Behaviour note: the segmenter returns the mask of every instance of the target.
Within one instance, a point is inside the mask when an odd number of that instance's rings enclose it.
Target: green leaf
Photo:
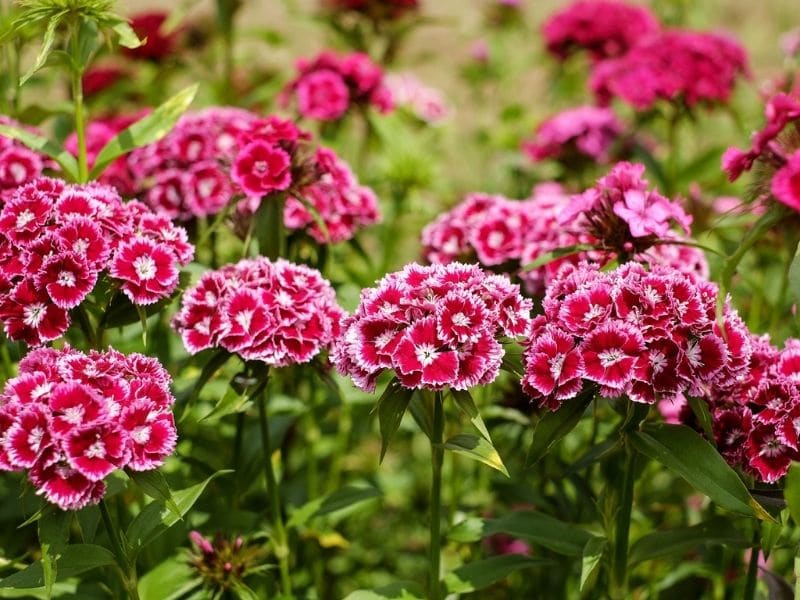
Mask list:
[[[445,449],[461,454],[485,464],[499,471],[508,477],[508,472],[499,454],[490,441],[474,435],[461,433],[454,436],[447,440],[443,445]]]
[[[594,247],[589,244],[578,244],[555,249],[549,252],[544,253],[540,255],[533,261],[523,266],[523,271],[530,271],[541,267],[561,258],[592,250]]]
[[[75,157],[59,145],[45,138],[30,132],[23,128],[5,124],[0,124],[0,135],[20,142],[32,150],[45,154],[57,162],[69,179],[75,181],[78,177],[78,166]]]
[[[701,398],[693,396],[688,396],[688,403],[694,415],[701,427],[708,441],[714,446],[714,439],[712,420],[708,406],[708,404]]]
[[[57,563],[58,557],[66,547],[69,539],[69,529],[72,519],[72,513],[59,510],[51,510],[43,515],[38,522],[38,535],[42,553],[41,561],[46,598],[52,597],[53,586],[56,582],[57,574]]]
[[[381,491],[373,486],[353,485],[348,485],[327,495],[308,502],[293,513],[287,523],[287,527],[297,527],[304,524],[314,517],[332,513],[380,496],[382,495]]]
[[[285,228],[283,222],[283,218],[285,202],[285,194],[280,193],[265,195],[256,211],[253,224],[255,228],[255,237],[258,242],[260,254],[273,260],[285,254]]]
[[[426,436],[431,439],[433,435],[433,405],[434,399],[432,393],[424,390],[420,390],[412,396],[408,409],[417,424]]]
[[[607,544],[607,539],[600,537],[594,536],[589,539],[583,550],[581,573],[579,589],[582,593],[586,585],[594,576],[602,560]]]
[[[414,391],[403,387],[395,377],[390,381],[378,402],[377,407],[381,437],[380,463],[382,462],[391,440],[399,427]]]
[[[30,78],[44,66],[52,51],[55,41],[57,29],[61,22],[61,18],[52,18],[48,24],[44,34],[42,46],[34,64],[21,78],[19,82],[20,86],[24,85]]]
[[[139,580],[138,587],[139,595],[142,600],[176,600],[180,598],[185,598],[187,594],[201,586],[202,582],[197,577],[195,572],[183,555],[167,559],[145,573]]]
[[[357,590],[346,596],[344,600],[422,600],[425,596],[424,592],[420,588],[418,584],[414,582],[407,582],[403,581],[379,587],[374,590]]]
[[[579,394],[576,398],[565,401],[557,411],[545,413],[537,424],[534,432],[533,441],[527,456],[526,465],[529,469],[546,455],[554,444],[559,441],[575,427],[582,418],[594,395],[595,389],[592,387]]]
[[[185,489],[172,492],[172,496],[178,509],[178,514],[169,509],[163,501],[156,500],[145,506],[129,525],[126,535],[130,545],[129,552],[130,557],[135,557],[139,550],[183,518],[200,497],[209,483],[217,477],[234,472],[231,470],[217,471],[202,482]]]
[[[711,545],[728,545],[738,547],[745,547],[749,546],[749,541],[745,535],[735,527],[735,523],[729,519],[721,517],[716,517],[709,520],[690,527],[679,528],[666,531],[658,531],[650,533],[638,539],[631,547],[629,561],[632,566],[645,561],[672,556],[678,558],[700,546]]]
[[[491,442],[491,438],[489,433],[475,403],[473,398],[468,390],[455,390],[451,389],[450,391],[453,398],[458,407],[467,415],[472,423],[486,440]]]
[[[545,547],[557,553],[568,556],[582,556],[585,547],[592,535],[577,525],[566,523],[547,515],[533,511],[516,511],[499,518],[486,520],[483,532],[484,537],[498,533],[503,533],[511,536],[520,538]]]
[[[182,515],[172,495],[172,492],[163,474],[157,469],[146,471],[125,471],[131,480],[137,484],[145,494],[156,500],[163,501],[168,508],[180,519]]]
[[[132,49],[140,47],[144,43],[137,35],[128,22],[123,19],[119,19],[110,28],[117,34],[119,44],[124,47]]]
[[[445,575],[444,582],[449,593],[461,594],[480,590],[504,579],[513,572],[523,569],[552,563],[552,561],[513,554],[495,556],[467,564]]]
[[[188,408],[193,405],[199,396],[202,390],[214,375],[225,365],[232,355],[222,348],[211,355],[208,360],[204,365],[191,390],[182,403],[183,404],[182,415],[185,415]]]
[[[114,555],[104,547],[91,544],[76,544],[65,547],[57,561],[57,579],[62,580],[79,575],[94,568],[107,566],[115,564]],[[0,588],[11,588],[22,589],[39,588],[45,586],[45,580],[41,561],[36,561],[25,569],[0,580]]]
[[[796,525],[800,525],[800,463],[793,462],[790,467],[785,479],[784,492],[784,497],[788,507],[789,512]]]
[[[631,431],[629,438],[636,450],[648,457],[659,462],[683,478],[696,489],[727,510],[765,520],[773,520],[761,505],[752,498],[737,474],[707,441],[693,430],[683,425],[662,424],[648,427],[641,431]]]
[[[148,115],[137,121],[108,141],[98,154],[90,173],[90,178],[95,179],[99,177],[108,165],[119,157],[135,149],[155,142],[163,138],[172,128],[194,99],[198,89],[198,83],[184,89],[170,98]]]

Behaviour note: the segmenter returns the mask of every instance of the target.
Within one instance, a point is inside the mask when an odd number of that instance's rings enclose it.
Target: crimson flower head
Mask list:
[[[640,39],[656,32],[661,28],[657,19],[650,11],[643,7],[616,0],[578,0],[551,16],[543,25],[542,32],[549,52],[561,60],[578,51],[588,51],[595,61],[623,55],[636,45]]]
[[[656,266],[649,271],[637,263],[628,263],[612,271],[604,272],[585,264],[564,266],[559,276],[550,283],[543,302],[544,313],[533,320],[526,344],[523,388],[538,404],[554,409],[593,385],[602,396],[611,398],[625,396],[634,401],[651,404],[661,401],[677,401],[685,395],[703,396],[710,387],[727,388],[746,377],[751,348],[747,328],[733,310],[725,306],[721,329],[716,320],[717,289],[713,285],[669,267]]]
[[[274,262],[262,257],[241,261],[204,274],[198,283],[184,294],[180,311],[174,316],[173,327],[182,337],[185,347],[193,354],[210,347],[222,348],[247,360],[261,361],[271,366],[279,367],[308,362],[339,337],[344,312],[337,304],[334,290],[318,271],[280,259]]]
[[[29,480],[39,494],[64,510],[76,510],[100,501],[105,491],[104,479],[116,469],[143,471],[158,468],[175,449],[177,434],[171,409],[174,399],[170,391],[170,376],[157,360],[137,354],[124,355],[114,350],[84,354],[67,346],[59,350],[44,348],[32,351],[20,363],[18,376],[8,381],[0,398],[0,469],[8,471],[27,471]]]
[[[748,72],[747,57],[743,48],[735,40],[720,34],[678,30],[668,30],[644,39],[624,55],[598,63],[593,68],[589,85],[600,103],[607,103],[614,98],[618,98],[640,111],[649,110],[660,101],[679,102],[690,108],[701,103],[708,105],[728,103],[737,79]]]
[[[648,182],[643,177],[645,165],[620,162],[615,165],[609,173],[598,181],[596,186],[574,197],[558,217],[562,225],[571,224],[596,239],[601,247],[626,255],[633,251],[640,252],[652,246],[656,240],[670,236],[672,223],[678,225],[688,234],[691,218],[677,202],[672,201],[655,191],[648,191]]]
[[[365,54],[358,52],[342,55],[338,55],[330,51],[324,51],[312,59],[299,59],[296,65],[298,76],[286,85],[281,95],[281,101],[286,106],[294,99],[300,115],[306,118],[324,121],[332,121],[340,119],[355,106],[372,107],[383,113],[391,111],[394,105],[391,93],[385,83],[383,70]]]
[[[194,248],[187,242],[186,231],[173,225],[169,220],[155,215],[144,205],[135,201],[124,203],[114,189],[100,184],[68,185],[56,179],[39,178],[17,189],[0,210],[0,269],[3,285],[0,289],[0,316],[8,336],[36,347],[63,335],[70,323],[68,311],[80,305],[92,291],[99,278],[107,274],[135,304],[148,304],[169,296],[178,285],[178,268],[191,262]]]
[[[0,199],[5,200],[16,188],[41,176],[44,170],[53,166],[47,157],[31,150],[18,141],[0,136]],[[0,124],[27,129],[35,134],[35,130],[26,127],[8,117],[0,115]]]
[[[361,300],[355,314],[345,319],[342,336],[335,343],[332,359],[340,373],[351,376],[357,386],[367,391],[374,390],[377,377],[386,369],[391,369],[405,388],[440,390],[446,387],[461,390],[491,382],[497,377],[504,352],[499,338],[520,336],[526,329],[530,320],[531,301],[520,296],[519,287],[503,276],[487,274],[479,266],[460,263],[425,266],[412,263],[400,271],[385,276],[375,287],[362,291]]]

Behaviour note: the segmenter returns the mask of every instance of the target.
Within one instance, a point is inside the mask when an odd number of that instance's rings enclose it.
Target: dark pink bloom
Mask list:
[[[582,377],[584,373],[582,354],[576,349],[572,336],[554,327],[538,336],[526,354],[526,372],[522,381],[523,389],[534,398],[551,398],[556,401],[573,396],[583,387]],[[555,402],[550,408],[557,408],[560,402]]]
[[[297,99],[298,110],[303,117],[325,121],[340,119],[348,109],[350,101],[348,88],[340,74],[329,69],[321,69],[305,76],[297,82],[295,92]]]
[[[232,178],[248,196],[260,198],[272,192],[284,190],[291,184],[291,158],[284,150],[264,142],[256,141],[245,146],[237,157],[232,168]]]
[[[180,33],[179,31],[173,31],[169,33],[164,33],[164,26],[169,17],[168,13],[163,11],[149,11],[133,15],[130,22],[131,26],[139,38],[145,42],[137,48],[122,48],[123,53],[130,58],[138,60],[147,60],[155,62],[160,62],[172,55],[175,50]]]
[[[578,50],[586,50],[596,59],[625,55],[640,39],[658,31],[660,26],[656,17],[644,7],[613,0],[578,0],[550,17],[542,27],[542,33],[545,39],[548,51],[562,60]]]
[[[400,340],[395,348],[392,358],[397,367],[398,377],[402,384],[407,387],[430,387],[437,388],[445,385],[456,378],[459,361],[456,352],[447,348],[443,340],[438,339],[435,320],[431,318],[426,318],[415,322]]]
[[[36,287],[33,282],[28,279],[23,279],[10,293],[0,300],[0,317],[4,324],[6,333],[10,339],[24,341],[30,345],[37,346],[62,336],[69,326],[69,320],[66,311],[55,305],[45,291]]]
[[[786,164],[779,169],[772,178],[771,189],[773,196],[779,201],[797,211],[800,211],[800,151],[796,151],[787,161]]]
[[[169,295],[177,286],[179,273],[176,263],[176,257],[168,245],[145,238],[136,238],[119,246],[110,264],[109,273],[112,277],[123,281],[122,290],[134,304],[152,304]]]
[[[633,377],[633,367],[640,354],[644,349],[644,342],[642,336],[634,326],[622,321],[613,321],[604,323],[589,333],[585,339],[582,348],[582,353],[584,364],[585,378],[611,389],[622,389]]]
[[[97,272],[91,268],[78,254],[66,253],[61,255],[53,256],[42,262],[41,269],[34,279],[35,284],[39,287],[44,287],[54,304],[63,309],[70,309],[80,304],[94,287],[97,280]]]

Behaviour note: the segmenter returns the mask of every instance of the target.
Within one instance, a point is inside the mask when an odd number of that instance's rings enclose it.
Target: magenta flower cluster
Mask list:
[[[673,399],[684,394],[701,395],[711,386],[727,387],[746,374],[751,353],[750,334],[734,310],[725,307],[722,330],[716,320],[717,289],[712,283],[700,281],[671,268],[656,267],[649,271],[637,263],[628,263],[607,273],[586,265],[564,267],[558,279],[551,282],[543,301],[543,314],[535,317],[527,336],[523,389],[539,404],[554,410],[589,386],[595,386],[602,396],[610,398],[625,396],[637,402],[652,404],[661,399]]]
[[[67,330],[70,322],[69,311],[79,305],[92,290],[104,270],[135,305],[151,304],[172,295],[178,284],[179,268],[192,260],[194,249],[187,241],[187,232],[138,202],[123,203],[116,191],[102,184],[68,185],[59,180],[40,178],[17,189],[0,210],[0,315],[9,338],[36,346],[59,337]]]
[[[800,211],[800,149],[797,144],[795,128],[800,121],[800,100],[787,94],[779,93],[767,101],[765,108],[766,125],[754,134],[750,148],[744,151],[734,147],[728,148],[722,159],[722,166],[731,181],[738,179],[744,171],[750,171],[755,163],[762,165],[771,176],[769,190],[776,199],[796,211]]]
[[[800,447],[798,437],[800,433],[800,340],[790,339],[781,351],[770,343],[768,336],[751,336],[753,350],[747,377],[738,381],[734,387],[713,388],[709,400],[713,424],[713,431],[717,448],[730,463],[743,469],[764,482],[772,483],[784,476],[793,461],[800,460]]]
[[[382,113],[390,112],[394,106],[391,94],[384,81],[384,74],[381,66],[371,60],[368,55],[358,52],[341,55],[328,51],[324,51],[312,59],[301,59],[296,62],[297,75],[283,90],[281,100],[285,106],[294,100],[300,115],[305,118],[324,121],[334,121],[340,119],[355,106],[366,108],[371,106]]]
[[[677,202],[672,201],[655,191],[648,191],[648,181],[643,177],[645,169],[644,164],[621,162],[615,165],[607,175],[599,179],[596,186],[572,197],[570,203],[559,215],[559,222],[563,225],[568,225],[588,234],[603,248],[626,254],[641,251],[651,246],[656,240],[669,236],[672,224],[680,226],[687,235],[692,219]]]
[[[459,390],[492,382],[498,374],[505,351],[497,338],[506,337],[514,338],[525,334],[530,321],[531,301],[522,297],[518,287],[503,276],[487,274],[476,265],[461,264],[422,266],[412,263],[400,271],[386,275],[375,287],[363,290],[357,311],[344,320],[342,335],[333,347],[332,360],[340,373],[350,376],[358,387],[366,391],[374,391],[378,376],[387,369],[392,370],[402,386],[407,388],[439,390],[448,387]]]
[[[305,230],[317,243],[337,243],[351,239],[359,229],[379,222],[381,217],[377,199],[372,189],[359,184],[357,178],[348,165],[329,149],[320,147],[316,151],[314,159],[318,178],[312,183],[300,189],[298,193],[302,200],[293,195],[288,198],[284,210],[284,225],[291,230]],[[311,205],[325,226],[324,231],[304,202]]]
[[[99,501],[105,492],[104,479],[114,470],[146,471],[159,467],[175,448],[177,436],[171,409],[174,399],[169,388],[172,378],[157,360],[138,354],[124,355],[114,350],[85,354],[67,347],[62,349],[43,348],[32,351],[19,363],[19,375],[7,382],[0,398],[0,468],[7,471],[27,471],[29,480],[38,493],[64,510],[76,510]]]
[[[614,0],[578,0],[550,17],[541,28],[548,51],[562,60],[579,50],[585,50],[595,59],[603,59],[625,54],[643,37],[659,31],[660,25],[656,17],[647,8]]]
[[[533,161],[537,162],[550,158],[561,160],[567,160],[576,155],[588,158],[595,162],[603,163],[608,162],[610,149],[623,132],[623,126],[610,108],[585,105],[565,110],[542,122],[537,128],[533,138],[523,143],[523,150]]]
[[[411,72],[387,74],[385,81],[396,107],[405,109],[422,122],[432,125],[438,124],[448,118],[452,111],[441,91],[426,84]]]
[[[735,40],[720,34],[678,30],[669,30],[643,39],[627,53],[619,57],[602,61],[594,66],[589,85],[602,105],[617,97],[640,111],[653,107],[660,100],[671,102],[679,101],[690,107],[702,103],[727,103],[738,77],[746,74],[748,70],[745,51]]]
[[[262,361],[271,366],[279,367],[308,362],[340,335],[344,312],[337,304],[334,290],[317,270],[280,259],[274,262],[262,257],[241,261],[204,274],[196,285],[185,292],[180,310],[173,319],[173,327],[182,337],[185,347],[193,354],[208,348],[221,348],[246,360]]]

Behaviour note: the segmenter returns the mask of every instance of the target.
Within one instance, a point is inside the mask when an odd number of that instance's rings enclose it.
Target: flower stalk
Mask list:
[[[436,391],[434,402],[433,428],[431,440],[432,466],[432,473],[430,503],[431,516],[430,525],[429,570],[429,592],[428,597],[432,600],[441,600],[440,578],[441,566],[441,512],[442,502],[441,495],[443,458],[444,452],[443,439],[444,423],[442,391]]]
[[[113,553],[118,563],[120,578],[130,600],[139,600],[138,589],[138,580],[135,562],[130,562],[124,550],[116,527],[113,522],[106,503],[103,498],[99,503],[99,507],[102,519],[111,543]]]

